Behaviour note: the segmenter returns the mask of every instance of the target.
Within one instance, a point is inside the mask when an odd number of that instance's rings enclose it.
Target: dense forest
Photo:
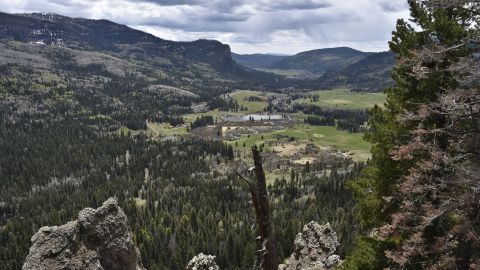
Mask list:
[[[87,206],[98,206],[109,197],[115,196],[125,210],[135,234],[135,239],[140,249],[144,265],[149,269],[183,269],[190,258],[200,252],[217,253],[217,260],[223,269],[244,269],[252,267],[255,254],[255,230],[248,192],[233,172],[225,172],[225,163],[233,163],[232,147],[216,141],[195,140],[156,142],[141,136],[130,137],[111,134],[98,134],[97,129],[76,119],[67,118],[60,121],[42,121],[22,120],[15,123],[1,121],[1,147],[3,155],[0,159],[2,210],[0,238],[0,257],[3,263],[2,269],[19,269],[28,251],[31,235],[43,225],[59,225],[73,219],[79,210]],[[302,226],[310,220],[331,222],[337,230],[343,246],[341,254],[346,254],[354,237],[355,226],[351,193],[345,189],[345,181],[361,171],[361,166],[350,164],[340,159],[327,164],[315,163],[300,171],[292,171],[290,179],[280,179],[269,187],[271,199],[276,201],[273,205],[273,221],[275,225],[275,235],[278,240],[278,256],[282,259],[292,252],[293,239]],[[327,167],[333,172],[329,175],[319,174]]]
[[[246,269],[254,267],[256,229],[248,191],[235,173],[246,161],[234,156],[233,148],[221,142],[194,138],[175,138],[165,141],[148,138],[144,131],[149,121],[166,122],[174,126],[183,123],[182,114],[191,113],[190,104],[208,98],[175,88],[163,86],[136,74],[114,75],[103,66],[92,65],[81,68],[67,64],[73,55],[46,51],[47,56],[60,66],[46,69],[28,67],[22,63],[2,65],[0,69],[0,150],[0,253],[1,269],[11,270],[20,269],[29,250],[31,236],[42,226],[63,224],[76,218],[78,211],[86,207],[97,207],[109,197],[116,197],[127,215],[145,266],[149,269],[183,269],[192,257],[201,252],[216,254],[218,264],[224,269]],[[312,220],[331,223],[337,232],[342,246],[340,252],[343,256],[349,253],[355,237],[356,223],[351,192],[344,187],[347,180],[359,174],[363,166],[345,158],[333,157],[313,163],[304,168],[295,167],[288,178],[281,178],[269,185],[273,211],[272,215],[278,247],[279,260],[286,258],[292,251],[294,238],[304,224]],[[193,128],[213,123],[213,117],[201,117],[192,123]],[[239,109],[237,104],[230,102],[226,106],[230,110]],[[120,132],[123,126],[130,132]]]
[[[234,112],[248,110],[233,99],[222,98],[245,80],[262,90],[269,85],[286,94],[295,86],[310,86],[315,81],[282,83],[284,78],[243,69],[223,58],[209,66],[188,46],[220,46],[207,40],[174,45],[185,50],[182,57],[170,51],[168,55],[180,68],[167,67],[168,76],[155,71],[161,64],[146,61],[144,66],[136,64],[144,55],[132,56],[128,63],[115,59],[115,63],[76,65],[84,47],[39,49],[31,44],[1,39],[0,56],[13,52],[21,60],[0,64],[0,270],[20,270],[29,249],[32,235],[42,226],[60,225],[74,219],[82,208],[99,206],[110,197],[115,197],[127,216],[146,269],[184,269],[190,259],[198,253],[214,254],[221,269],[253,269],[256,256],[258,230],[249,192],[237,173],[247,174],[252,162],[246,154],[235,153],[233,144],[197,137],[193,134],[184,137],[174,136],[166,140],[146,136],[149,122],[168,123],[172,126],[185,124],[183,115],[192,113],[192,104],[204,102],[210,109]],[[267,185],[277,260],[282,261],[292,253],[295,236],[307,222],[331,223],[340,243],[338,254],[346,260],[338,268],[348,270],[379,269],[477,269],[480,265],[480,60],[480,2],[474,1],[409,0],[412,22],[399,19],[390,44],[391,52],[379,61],[389,63],[392,52],[396,62],[392,75],[395,85],[386,90],[387,100],[383,107],[376,106],[370,110],[328,108],[290,101],[306,96],[300,92],[270,101],[265,110],[285,114],[302,113],[305,124],[334,127],[349,132],[365,132],[365,139],[372,144],[371,159],[364,163],[342,155],[327,153],[320,159],[299,164],[289,163],[288,176],[279,176]],[[189,128],[193,129],[214,124],[216,120],[211,115],[194,118]],[[369,69],[359,75],[373,92],[373,87],[368,79],[373,71]],[[96,41],[90,45],[108,49],[117,48],[109,42]],[[22,62],[26,54],[36,56],[35,67]],[[342,70],[336,72],[335,83],[343,83],[342,75],[352,70]],[[216,73],[221,65],[230,67],[231,74]],[[200,81],[176,80],[187,74]],[[125,52],[109,51],[108,60]],[[136,44],[134,48],[143,52],[149,48]],[[117,72],[122,65],[133,72]],[[189,65],[188,59],[197,61],[195,68]],[[385,78],[385,69],[374,76]],[[227,49],[222,47],[217,53],[222,56]],[[245,101],[259,101],[253,95]],[[243,73],[248,79],[236,81]],[[87,57],[99,57],[95,52]],[[11,18],[1,14],[0,19]],[[33,16],[28,22],[37,22]]]

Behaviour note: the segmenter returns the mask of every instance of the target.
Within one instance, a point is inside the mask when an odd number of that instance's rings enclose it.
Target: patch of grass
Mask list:
[[[310,72],[306,70],[290,69],[285,70],[281,69],[276,69],[260,68],[256,70],[258,70],[271,73],[289,78],[304,79],[312,79],[319,78],[322,76],[319,74],[315,74]]]
[[[269,94],[267,93],[255,91],[246,90],[242,90],[233,93],[232,98],[237,101],[240,106],[246,107],[249,109],[244,113],[252,113],[263,112],[264,108],[268,105],[267,101],[268,97]],[[262,99],[262,101],[256,101],[254,102],[248,101],[245,99],[251,96],[253,96],[258,97]]]
[[[92,115],[88,117],[89,119],[94,120],[112,120],[111,116],[99,114],[95,115]]]
[[[284,130],[265,133],[255,134],[248,136],[242,136],[239,140],[227,143],[234,145],[240,150],[244,149],[244,142],[245,144],[245,149],[249,149],[253,145],[259,145],[266,142],[280,140],[284,141],[287,137],[291,137],[300,140],[310,141],[320,147],[331,147],[337,149],[342,149],[351,152],[356,160],[367,160],[370,156],[369,152],[371,144],[363,140],[363,134],[359,133],[349,133],[345,131],[338,131],[335,127],[313,126],[306,124],[299,124]],[[281,146],[268,147],[266,144],[266,149],[273,150]]]
[[[383,106],[386,99],[385,94],[381,93],[360,93],[352,92],[347,89],[339,89],[335,90],[327,90],[313,91],[308,93],[311,95],[318,95],[320,100],[313,102],[308,98],[298,100],[295,102],[302,103],[313,104],[324,107],[343,109],[367,109],[372,107],[375,105]]]
[[[121,128],[117,130],[117,133],[120,135],[127,136],[130,130],[130,129],[124,126],[121,127]]]
[[[170,136],[185,135],[187,132],[186,126],[177,127],[173,127],[168,123],[149,123],[148,126],[147,131],[147,135],[150,137],[155,137],[158,135],[163,137],[164,136]]]
[[[145,207],[146,205],[146,203],[147,201],[143,199],[138,198],[134,198],[135,203],[137,207]]]

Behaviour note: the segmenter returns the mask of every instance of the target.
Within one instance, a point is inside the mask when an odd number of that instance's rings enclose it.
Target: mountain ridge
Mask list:
[[[267,68],[269,67],[276,62],[288,57],[290,56],[286,56],[269,54],[253,53],[255,54],[240,54],[232,53],[232,57],[237,63],[246,67],[253,68]]]
[[[395,54],[391,51],[386,51],[372,54],[364,59],[350,65],[339,71],[329,71],[322,76],[318,81],[322,87],[339,88],[343,87],[347,85],[352,86],[353,90],[366,91],[370,92],[374,91],[380,87],[383,89],[393,85],[393,80],[391,77],[391,71],[395,62]]]
[[[378,52],[364,52],[348,47],[338,47],[336,48],[326,48],[302,52],[292,56],[286,56],[277,58],[273,58],[266,54],[258,54],[244,55],[232,54],[233,58],[241,65],[267,72],[278,74],[290,74],[291,79],[302,80],[307,87],[324,89],[349,88],[355,91],[365,91],[372,92],[381,90],[394,84],[390,74],[394,64],[394,55],[392,51]]]
[[[224,92],[230,90],[241,87],[281,87],[284,80],[279,76],[254,70],[237,64],[232,58],[230,46],[215,40],[177,41],[166,40],[144,32],[107,20],[99,20],[80,18],[72,18],[52,13],[34,13],[12,14],[0,12],[0,37],[0,42],[4,43],[14,41],[28,44],[45,45],[67,48],[81,52],[95,58],[98,53],[109,55],[131,63],[139,67],[128,72],[142,74],[158,81],[158,73],[162,74],[160,79],[162,84],[178,87],[188,91],[199,92],[195,89],[207,89],[217,88]],[[96,65],[103,66],[103,61],[95,61]],[[28,67],[32,63],[25,63]],[[73,66],[78,65],[73,62]]]
[[[349,65],[362,60],[373,53],[364,52],[348,47],[337,47],[335,48],[326,48],[307,51],[299,53],[281,60],[271,65],[269,68],[287,70],[289,69],[294,70],[305,70],[314,73],[323,73],[329,71],[341,70]]]
[[[0,23],[7,26],[7,31],[0,29],[0,38],[12,38],[17,41],[26,42],[42,42],[49,45],[65,45],[70,46],[74,45],[118,53],[123,51],[121,45],[138,45],[146,50],[151,49],[150,45],[156,45],[154,49],[148,51],[154,55],[168,55],[168,53],[175,53],[193,61],[204,62],[210,64],[228,64],[231,68],[234,64],[230,56],[230,47],[215,40],[198,40],[190,42],[179,42],[166,40],[136,29],[104,19],[99,20],[80,18],[73,18],[53,13],[28,13],[16,14],[0,13]],[[212,57],[211,52],[215,52],[219,58]],[[219,62],[213,62],[216,58]]]
[[[159,84],[176,87],[194,93],[204,92],[203,97],[236,89],[282,89],[286,88],[309,89],[329,89],[340,86],[344,86],[354,89],[362,89],[366,87],[354,85],[358,82],[364,85],[368,84],[364,80],[376,80],[376,76],[360,76],[354,72],[345,73],[353,78],[338,80],[338,73],[376,53],[364,52],[346,47],[318,49],[299,53],[292,56],[282,56],[267,54],[240,55],[231,52],[230,46],[215,40],[171,41],[104,19],[99,20],[80,18],[72,18],[52,13],[33,13],[11,14],[0,12],[0,43],[13,41],[39,45],[47,45],[71,49],[76,56],[68,56],[71,52],[49,52],[48,59],[54,54],[56,65],[70,60],[70,67],[78,66],[79,54],[82,61],[88,63],[89,67],[94,67],[100,71],[106,65],[105,57],[98,54],[105,54],[111,57],[107,63],[111,67],[107,71],[116,70],[120,67],[125,67],[123,71],[114,73],[122,76],[128,73],[142,74]],[[385,79],[383,75],[381,83],[369,83],[368,92],[372,86],[379,85],[376,90],[384,86]],[[289,76],[290,70],[301,71],[299,76]],[[25,61],[25,66],[33,66],[36,64]],[[370,71],[373,67],[359,67]],[[32,48],[23,48],[28,52]],[[29,58],[34,58],[39,55],[33,55]],[[71,58],[66,60],[65,55]]]

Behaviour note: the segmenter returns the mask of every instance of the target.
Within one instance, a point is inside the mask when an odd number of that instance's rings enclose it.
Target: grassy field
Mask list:
[[[187,133],[187,131],[186,127],[172,127],[170,124],[166,123],[149,123],[148,126],[147,131],[147,135],[150,137],[157,137],[157,135],[162,136],[166,136],[171,137],[169,136],[183,135]]]
[[[312,73],[308,71],[304,70],[297,70],[293,69],[285,70],[277,69],[259,68],[258,70],[271,73],[278,75],[285,76],[288,78],[305,79],[311,79],[320,78],[321,76],[322,75]]]
[[[138,198],[134,198],[135,203],[137,207],[145,207],[147,201],[143,199]]]
[[[121,128],[117,130],[117,132],[118,134],[123,136],[127,136],[130,131],[130,129],[124,126],[121,127]]]
[[[284,130],[269,132],[261,134],[253,134],[249,136],[242,136],[239,140],[227,143],[235,145],[238,149],[242,150],[244,142],[247,149],[253,145],[271,141],[280,140],[285,141],[285,137],[292,137],[297,140],[314,142],[317,146],[345,150],[350,152],[355,160],[367,160],[370,156],[370,144],[363,140],[363,134],[357,133],[350,133],[343,131],[339,131],[334,127],[314,126],[303,123],[304,114],[300,113],[291,116],[297,124]],[[382,104],[385,100],[384,94],[378,93],[368,93],[364,94],[356,93],[352,93],[348,90],[313,91],[309,94],[319,94],[319,101],[313,102],[309,99],[301,99],[296,102],[312,103],[320,106],[327,107],[351,109],[364,109],[369,108],[376,104]],[[209,111],[205,113],[189,114],[183,116],[187,126],[198,117],[205,115],[213,116],[215,120],[221,122],[221,117],[227,114],[240,115],[245,115],[251,113],[262,112],[267,104],[267,98],[272,93],[265,93],[254,91],[243,90],[232,93],[231,97],[235,99],[241,105],[248,108],[248,112],[240,112],[236,113],[219,111]],[[147,131],[147,135],[151,137],[167,137],[187,134],[187,127],[173,127],[166,123],[149,123]],[[250,96],[256,96],[262,98],[262,101],[256,102],[251,102],[244,99]],[[129,129],[123,128],[119,132],[127,133]]]
[[[258,92],[258,91],[241,90],[236,92],[232,94],[232,98],[237,101],[240,106],[243,106],[248,108],[247,112],[245,113],[250,113],[263,112],[264,108],[268,105],[267,100],[269,93]],[[262,98],[264,100],[262,101],[256,102],[252,102],[245,100],[248,96],[253,96]]]
[[[326,107],[344,109],[367,109],[372,107],[376,105],[382,106],[385,101],[385,95],[382,93],[358,93],[352,92],[347,89],[340,89],[336,90],[324,90],[309,92],[310,95],[318,95],[320,99],[316,102],[313,102],[308,98],[298,100],[297,102],[302,103],[314,104],[319,106]]]
[[[236,141],[237,148],[242,149],[244,142],[247,149],[255,144],[259,145],[259,144],[270,141],[274,141],[278,139],[284,139],[285,136],[292,137],[298,140],[308,140],[320,147],[332,147],[336,149],[342,149],[350,152],[354,154],[354,159],[359,160],[364,160],[368,159],[370,155],[369,152],[371,145],[367,142],[363,140],[363,134],[359,133],[350,133],[343,131],[338,131],[335,127],[313,126],[305,124],[299,124],[295,126],[284,130],[272,132],[241,137],[241,139]],[[227,143],[235,145],[235,141]]]

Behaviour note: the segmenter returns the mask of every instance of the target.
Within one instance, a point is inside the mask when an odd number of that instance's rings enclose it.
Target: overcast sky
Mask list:
[[[407,0],[144,0],[140,1],[134,0],[0,0],[0,10],[8,13],[29,12],[53,12],[68,16],[98,19],[106,19],[148,32],[165,39],[176,40],[193,40],[201,38],[214,39],[229,44],[235,53],[278,53],[293,54],[307,50],[330,47],[347,46],[366,51],[383,51],[389,49],[387,44],[398,18],[408,18]]]

